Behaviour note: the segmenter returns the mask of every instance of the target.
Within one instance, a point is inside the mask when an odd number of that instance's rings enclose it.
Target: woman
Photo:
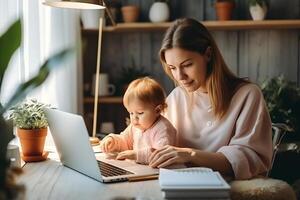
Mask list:
[[[159,168],[174,164],[186,164],[192,166],[201,166],[211,168],[236,179],[247,179],[267,172],[271,163],[272,154],[271,121],[261,91],[256,85],[234,75],[229,69],[225,63],[214,40],[206,28],[196,20],[186,18],[177,20],[166,32],[160,52],[160,58],[166,73],[179,85],[172,91],[167,100],[168,106],[166,116],[178,131],[178,147],[168,145],[153,152],[150,157],[150,166]]]

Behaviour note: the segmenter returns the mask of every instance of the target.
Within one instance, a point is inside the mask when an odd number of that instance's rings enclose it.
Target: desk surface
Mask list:
[[[51,152],[47,161],[31,163],[26,163],[23,167],[24,173],[18,178],[18,182],[23,183],[26,188],[26,199],[30,200],[41,199],[45,200],[50,199],[60,200],[61,199],[70,199],[74,200],[78,199],[83,200],[81,199],[122,200],[158,200],[163,199],[158,182],[158,180],[152,180],[137,182],[125,182],[104,184],[88,177],[62,165],[59,160],[51,135],[49,133],[46,140],[45,150]],[[100,149],[94,148],[95,153]],[[14,141],[14,144],[18,144],[18,141]]]
[[[137,182],[131,182],[111,183],[107,184],[101,183],[77,172],[64,166],[58,160],[48,160],[43,162],[27,163],[23,166],[24,172],[17,181],[24,184],[26,188],[26,199],[34,200],[35,199],[96,199],[109,199],[111,200],[116,199],[120,200],[125,199],[133,199],[146,200],[154,199],[156,200],[163,199],[158,182],[158,180],[153,180]]]

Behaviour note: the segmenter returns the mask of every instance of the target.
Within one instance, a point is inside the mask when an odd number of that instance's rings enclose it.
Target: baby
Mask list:
[[[176,137],[176,130],[170,122],[164,117],[161,114],[167,106],[165,101],[166,97],[163,89],[156,81],[148,77],[133,80],[124,94],[123,103],[130,115],[130,124],[124,131],[119,134],[110,134],[103,139],[100,146],[102,151],[106,153],[121,152],[117,154],[117,159],[130,159],[142,164],[149,164],[149,159],[152,148],[156,149],[168,145],[175,145]]]

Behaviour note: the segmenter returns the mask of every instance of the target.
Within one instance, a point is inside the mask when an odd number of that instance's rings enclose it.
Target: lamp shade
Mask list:
[[[60,8],[72,9],[76,9],[85,10],[85,9],[90,10],[98,10],[105,9],[105,7],[100,5],[87,3],[78,2],[62,1],[51,1],[53,2],[47,1],[49,2],[43,2],[43,4],[48,6]]]

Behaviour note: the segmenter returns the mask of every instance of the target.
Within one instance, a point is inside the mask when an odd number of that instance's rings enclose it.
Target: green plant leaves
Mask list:
[[[1,137],[0,144],[0,190],[3,188],[6,178],[5,179],[6,173],[6,169],[9,164],[9,162],[10,161],[6,160],[7,146],[10,141],[14,138],[13,133],[13,126],[12,121],[7,121],[3,118],[2,114],[0,117],[0,139]]]
[[[42,84],[46,80],[50,73],[52,69],[60,66],[65,61],[72,51],[69,49],[62,51],[51,57],[42,65],[37,75],[25,82],[18,86],[15,92],[9,100],[5,106],[0,103],[0,191],[3,190],[7,175],[6,176],[7,168],[9,163],[6,158],[7,146],[10,140],[13,139],[13,134],[12,123],[5,121],[3,115],[7,109],[19,102],[22,99],[30,92],[34,89]],[[1,89],[3,79],[7,68],[12,57],[14,53],[19,47],[21,43],[21,20],[19,19],[14,23],[10,26],[6,32],[0,36],[0,87]],[[41,116],[34,116],[38,119]]]
[[[16,22],[11,25],[5,33],[1,36],[0,37],[0,91],[1,89],[1,88],[3,77],[13,53],[17,50],[21,43],[21,22],[22,21],[18,20]]]
[[[52,106],[38,102],[36,99],[31,99],[26,101],[25,101],[15,106],[10,109],[9,119],[13,120],[15,126],[22,129],[34,129],[47,128],[48,126],[47,118],[45,114],[43,109],[45,108],[49,108]]]
[[[284,76],[281,76],[270,79],[264,82],[261,87],[271,118],[273,123],[285,123],[296,131],[300,131],[300,123],[299,125],[300,117],[300,88],[297,87],[296,83],[285,80]]]
[[[25,98],[26,94],[27,94],[37,87],[41,85],[46,79],[49,75],[51,70],[54,68],[59,67],[62,63],[71,53],[71,49],[66,49],[68,50],[63,50],[55,55],[51,57],[43,64],[38,73],[36,76],[18,86],[17,89],[14,94],[8,102],[3,108],[0,112],[1,115],[10,107],[14,105],[19,101],[24,98]]]

